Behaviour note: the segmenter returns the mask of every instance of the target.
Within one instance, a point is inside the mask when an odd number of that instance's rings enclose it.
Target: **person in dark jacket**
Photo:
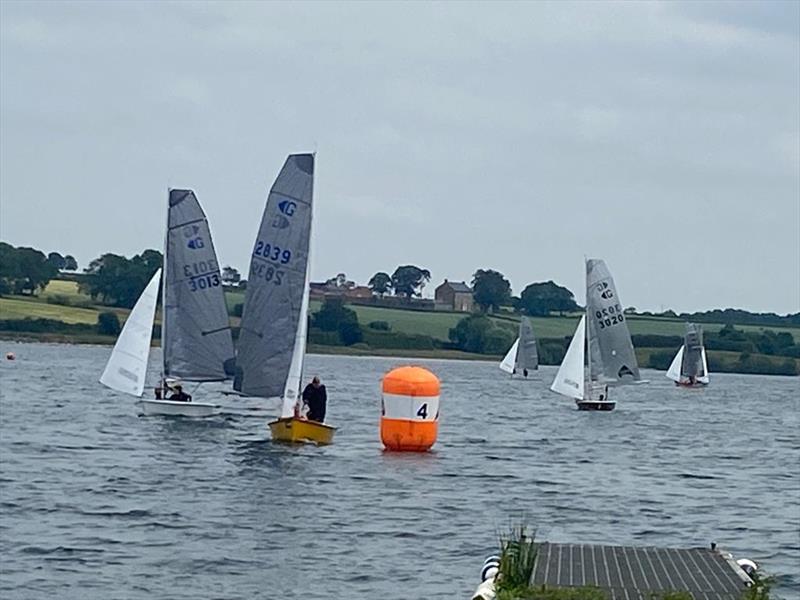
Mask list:
[[[183,392],[181,385],[175,385],[173,390],[175,390],[169,398],[172,401],[191,402],[192,398],[190,394]]]
[[[302,394],[303,403],[308,406],[307,419],[323,423],[326,413],[327,395],[325,386],[320,383],[320,379],[315,376],[310,384],[306,386]]]

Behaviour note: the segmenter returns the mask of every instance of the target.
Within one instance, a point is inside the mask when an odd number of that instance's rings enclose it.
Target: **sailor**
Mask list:
[[[190,394],[185,393],[182,389],[182,385],[179,384],[174,386],[174,392],[169,398],[170,401],[191,402],[192,398]]]
[[[326,387],[320,383],[319,377],[315,376],[309,384],[305,388],[302,394],[303,403],[308,406],[307,419],[323,423],[325,418],[327,399]]]
[[[528,369],[526,368],[523,369],[523,374],[526,379],[528,376]]]

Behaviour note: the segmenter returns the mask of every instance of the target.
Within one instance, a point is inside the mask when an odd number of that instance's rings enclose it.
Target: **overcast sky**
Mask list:
[[[552,279],[584,298],[584,256],[606,258],[625,304],[643,309],[695,310],[729,306],[761,311],[794,312],[800,309],[800,7],[798,2],[626,3],[300,3],[12,2],[0,1],[0,235],[5,242],[74,254],[82,267],[104,251],[130,255],[163,243],[167,187],[191,187],[208,213],[220,261],[246,272],[266,193],[289,152],[317,151],[313,279],[324,279],[342,271],[358,282],[402,264],[416,264],[433,272],[427,294],[444,278],[467,281],[478,267],[498,269],[509,278],[516,295],[530,282]]]

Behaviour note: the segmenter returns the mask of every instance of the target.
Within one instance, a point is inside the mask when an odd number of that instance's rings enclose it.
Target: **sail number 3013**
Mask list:
[[[623,312],[620,305],[616,304],[596,311],[595,315],[600,328],[601,329],[625,322],[624,321]]]

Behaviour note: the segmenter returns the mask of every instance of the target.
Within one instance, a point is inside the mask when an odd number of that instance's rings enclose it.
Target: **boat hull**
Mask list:
[[[614,409],[616,405],[615,401],[576,400],[578,410],[590,411],[588,410],[597,411],[610,411]]]
[[[143,416],[178,416],[198,418],[211,416],[215,414],[218,406],[213,404],[164,400],[143,400],[139,402]]]
[[[269,423],[270,430],[274,441],[290,443],[313,443],[321,445],[332,443],[336,428],[322,423],[294,417],[278,419]]]
[[[699,381],[694,383],[684,382],[675,382],[676,387],[689,388],[702,388],[706,387],[709,383],[699,382]]]

